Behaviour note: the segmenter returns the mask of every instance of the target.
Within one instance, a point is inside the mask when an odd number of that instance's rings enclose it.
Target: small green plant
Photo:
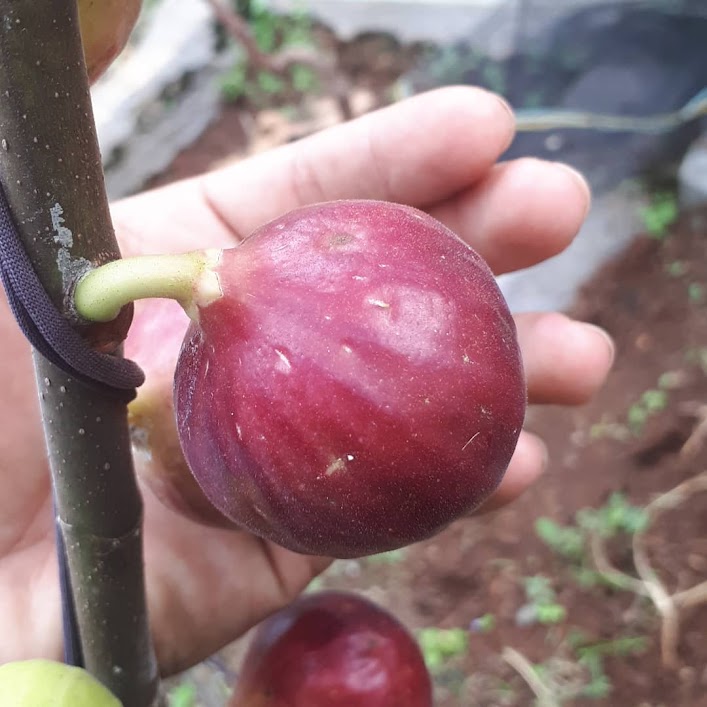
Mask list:
[[[650,204],[640,211],[644,226],[649,236],[662,241],[667,235],[668,229],[677,219],[679,211],[678,206],[677,197],[674,191],[664,191],[655,193],[652,197]]]
[[[669,263],[665,266],[665,270],[668,275],[672,277],[677,278],[684,276],[688,272],[688,267],[683,261],[677,260]]]
[[[539,682],[543,692],[550,698],[549,704],[558,705],[572,705],[577,699],[604,700],[611,694],[613,687],[605,666],[606,658],[641,654],[648,648],[648,640],[643,637],[621,637],[607,641],[590,642],[582,630],[573,629],[563,643],[559,653],[540,663],[528,666]]]
[[[668,402],[668,392],[664,389],[650,389],[645,391],[637,401],[631,405],[627,413],[627,423],[634,435],[640,435],[649,419],[656,414],[666,409]]]
[[[541,517],[536,520],[535,527],[538,537],[559,555],[572,560],[581,559],[586,552],[587,532],[596,532],[606,539],[621,533],[633,534],[642,530],[647,526],[648,516],[644,509],[630,504],[621,492],[613,492],[605,504],[598,508],[582,508],[575,515],[575,525],[563,526],[546,517]]]
[[[291,67],[290,73],[292,85],[295,90],[300,93],[306,93],[312,91],[318,87],[318,79],[315,72],[310,68],[306,66],[296,64]]]
[[[624,424],[616,422],[604,417],[599,422],[592,424],[589,430],[589,436],[591,440],[610,439],[619,442],[625,442],[631,437],[631,433],[628,427]]]
[[[614,492],[605,504],[598,508],[582,508],[575,515],[573,524],[562,525],[547,517],[539,517],[535,523],[536,534],[555,553],[569,562],[571,574],[580,586],[590,587],[605,583],[612,587],[621,586],[618,578],[605,576],[595,568],[591,555],[591,535],[597,535],[603,539],[609,539],[622,534],[630,536],[645,529],[650,521],[647,512],[642,508],[630,504],[622,493]]]
[[[496,618],[494,614],[490,613],[487,613],[473,620],[470,625],[472,631],[480,633],[489,633],[496,627]]]
[[[656,387],[644,391],[640,396],[627,410],[624,421],[611,420],[608,416],[604,416],[600,421],[592,424],[589,430],[589,436],[591,440],[608,439],[624,442],[631,438],[641,434],[650,418],[665,410],[669,403],[669,392],[680,387],[683,376],[679,371],[665,371],[657,380]]]
[[[237,60],[229,71],[221,78],[221,94],[225,101],[232,102],[244,97],[256,99],[260,96],[271,96],[279,94],[290,88],[299,93],[305,93],[315,89],[318,84],[318,77],[310,67],[297,64],[292,65],[285,74],[280,74],[261,68],[254,71],[249,67],[249,57]],[[262,0],[255,0],[252,4],[248,22],[249,30],[258,49],[264,55],[273,55],[282,50],[295,45],[311,46],[313,42],[311,19],[305,9],[297,6],[285,17],[272,12]]]
[[[538,623],[545,625],[557,624],[563,622],[567,616],[566,608],[559,603],[555,592],[549,579],[541,574],[524,578],[523,582],[527,603],[520,608],[517,614],[517,618],[521,624]]]
[[[256,76],[256,81],[259,91],[265,94],[273,95],[282,92],[286,86],[285,80],[279,76],[273,73],[265,71],[259,71]]]
[[[312,22],[305,8],[297,2],[287,16],[277,14],[272,11],[264,0],[251,0],[249,24],[255,40],[261,51],[268,53],[275,51],[280,46],[290,46],[296,44],[310,44],[312,37]]]
[[[419,629],[417,638],[427,666],[432,672],[437,671],[443,667],[447,661],[466,654],[469,646],[469,634],[467,630],[459,628],[445,629],[433,627]]]
[[[705,299],[705,288],[701,283],[693,282],[688,284],[688,297],[689,301],[693,304],[701,304]]]
[[[625,657],[631,655],[640,655],[646,651],[649,643],[646,637],[638,636],[620,637],[616,639],[591,643],[579,632],[575,632],[568,640],[574,649],[579,664],[585,667],[589,674],[589,681],[582,687],[577,696],[593,699],[604,699],[610,694],[612,687],[610,680],[605,670],[605,658],[610,657]]]
[[[548,517],[541,517],[536,520],[535,529],[538,536],[549,548],[559,555],[570,560],[579,561],[583,557],[585,550],[585,536],[580,528],[573,526],[563,526]]]
[[[595,532],[605,538],[610,538],[622,533],[632,535],[645,529],[649,521],[648,515],[644,509],[630,504],[622,493],[614,492],[603,506],[597,509],[580,509],[576,515],[576,520],[579,526],[586,531]]]
[[[668,391],[680,388],[684,379],[683,373],[679,371],[667,371],[660,375],[657,385],[662,390]]]

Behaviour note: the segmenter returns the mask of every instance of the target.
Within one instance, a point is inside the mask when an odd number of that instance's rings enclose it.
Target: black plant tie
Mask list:
[[[56,307],[41,283],[22,244],[10,212],[4,191],[0,187],[0,274],[11,309],[23,333],[32,345],[42,356],[72,377],[107,394],[128,402],[136,396],[136,388],[144,383],[144,373],[134,361],[93,350]]]
[[[144,373],[135,362],[93,350],[56,307],[40,281],[23,246],[9,208],[4,190],[0,187],[0,276],[12,311],[25,337],[42,356],[73,378],[127,403],[135,397],[137,388],[144,382]],[[64,659],[67,664],[83,667],[83,658],[63,535],[57,522],[55,532],[61,594],[64,647]]]

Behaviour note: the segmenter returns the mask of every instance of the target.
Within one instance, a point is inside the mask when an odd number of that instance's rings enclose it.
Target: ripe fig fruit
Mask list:
[[[236,247],[221,252],[215,265],[197,282],[193,302],[197,306],[175,372],[175,409],[182,448],[191,470],[211,502],[229,518],[258,535],[297,552],[345,558],[379,553],[429,538],[480,505],[496,489],[511,459],[525,415],[526,387],[513,318],[488,266],[473,249],[435,219],[413,208],[385,202],[355,200],[322,203],[295,210],[263,226]]]
[[[139,364],[145,373],[145,383],[137,390],[137,397],[128,405],[128,417],[133,448],[136,454],[136,469],[139,477],[165,506],[197,522],[214,527],[233,527],[234,523],[226,518],[207,498],[188,467],[181,450],[174,413],[173,398],[173,377],[182,342],[190,321],[181,306],[171,299],[150,299],[136,302],[133,320],[124,347],[125,355]]]
[[[105,71],[124,48],[140,14],[142,0],[78,0],[80,28],[86,65],[90,83],[95,82]]]
[[[432,707],[432,685],[419,645],[403,625],[389,613],[369,600],[353,593],[327,591],[303,596],[289,606],[265,620],[257,629],[243,662],[240,677],[228,707]]]
[[[109,692],[104,686],[85,670],[60,663],[46,660],[28,660],[9,663],[0,666],[0,706],[5,707],[121,707],[120,701]]]

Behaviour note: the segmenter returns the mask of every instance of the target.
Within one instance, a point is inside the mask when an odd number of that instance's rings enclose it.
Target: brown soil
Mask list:
[[[428,627],[468,629],[480,617],[494,617],[485,630],[470,630],[468,652],[448,658],[435,673],[438,707],[526,706],[534,703],[533,693],[520,673],[500,656],[509,646],[526,666],[544,663],[541,680],[574,695],[546,705],[707,706],[707,605],[698,605],[681,613],[676,666],[666,666],[661,658],[661,619],[650,599],[611,586],[595,573],[597,555],[586,546],[574,562],[562,557],[537,536],[534,523],[543,516],[565,525],[573,524],[577,510],[602,507],[616,491],[638,507],[707,470],[707,434],[700,440],[699,406],[707,404],[707,210],[684,215],[661,240],[639,235],[627,251],[586,285],[571,314],[606,328],[617,342],[617,361],[606,386],[590,404],[577,409],[545,407],[530,410],[527,426],[542,435],[549,445],[551,461],[547,475],[519,500],[497,513],[463,521],[428,542],[380,558],[336,563],[318,585],[359,590],[391,609],[413,629]],[[679,507],[660,516],[645,533],[649,562],[670,594],[707,581],[707,493],[693,493]],[[269,146],[266,126],[282,113],[263,111],[242,102],[224,107],[221,117],[154,185],[201,172],[216,164]],[[356,92],[366,88],[366,109],[392,100],[386,88],[412,61],[389,37],[365,37],[341,48],[341,57],[349,56]],[[521,608],[527,602],[524,578],[546,576],[564,613],[555,623],[523,622]],[[271,136],[271,145],[292,139],[339,117],[326,97],[282,118],[284,129]],[[602,543],[613,566],[636,577],[629,534],[620,534]],[[604,641],[605,657],[594,660],[583,658],[573,639],[579,629],[585,649]],[[639,403],[648,390],[654,411],[641,423]],[[367,55],[380,72],[368,70],[365,88],[360,75]],[[223,654],[235,666],[242,644]],[[591,582],[583,584],[578,577],[579,567]]]

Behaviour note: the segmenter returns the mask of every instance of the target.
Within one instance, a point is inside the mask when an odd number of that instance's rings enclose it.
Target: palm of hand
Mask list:
[[[560,167],[529,160],[493,165],[511,138],[514,120],[497,99],[479,90],[452,88],[421,96],[349,124],[203,177],[116,204],[113,217],[124,254],[171,252],[232,244],[259,224],[301,204],[339,198],[378,198],[407,203],[429,211],[473,245],[498,273],[532,265],[564,249],[576,232],[588,208],[588,192],[577,177]],[[211,654],[292,598],[329,562],[325,559],[299,556],[243,532],[204,528],[169,511],[145,490],[145,559],[150,618],[163,673],[178,671]],[[0,313],[0,334],[13,369],[0,405],[1,439],[0,496],[0,623],[5,629],[0,649],[0,662],[29,657],[60,657],[61,647],[59,601],[49,480],[28,349],[4,305]],[[611,345],[600,332],[556,314],[517,316],[531,403],[575,404],[584,401],[604,380],[612,359]],[[504,482],[490,503],[495,506],[514,498],[540,474],[545,462],[542,441],[523,432]]]

